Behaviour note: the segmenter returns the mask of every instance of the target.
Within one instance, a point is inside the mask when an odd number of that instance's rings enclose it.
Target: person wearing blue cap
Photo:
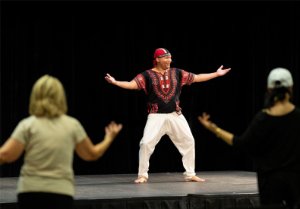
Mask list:
[[[182,160],[185,171],[184,176],[186,181],[201,182],[205,180],[198,177],[195,172],[195,151],[194,138],[187,122],[181,111],[180,103],[179,99],[182,87],[197,82],[203,82],[226,74],[231,68],[224,69],[222,65],[215,73],[199,74],[194,74],[181,69],[171,67],[172,57],[171,53],[166,48],[157,48],[154,53],[153,68],[147,70],[139,74],[129,82],[127,81],[119,81],[114,78],[110,74],[106,74],[105,78],[107,82],[114,85],[125,89],[138,90],[143,90],[147,96],[148,116],[143,136],[140,142],[138,178],[135,181],[135,183],[146,183],[148,179],[149,161],[157,143],[158,143],[163,135],[168,135],[171,140],[182,155]]]

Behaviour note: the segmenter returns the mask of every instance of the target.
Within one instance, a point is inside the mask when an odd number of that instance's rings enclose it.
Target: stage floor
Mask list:
[[[256,175],[254,172],[240,171],[206,171],[204,172],[197,172],[198,176],[205,179],[205,182],[185,182],[182,173],[150,173],[148,182],[143,184],[136,184],[133,182],[137,175],[135,174],[123,174],[101,175],[87,175],[75,176],[76,192],[75,197],[75,201],[98,200],[110,200],[140,198],[157,198],[170,197],[183,198],[189,195],[200,196],[214,196],[253,195],[258,195]],[[16,203],[16,191],[17,177],[12,177],[10,178],[0,178],[0,204],[11,203]]]

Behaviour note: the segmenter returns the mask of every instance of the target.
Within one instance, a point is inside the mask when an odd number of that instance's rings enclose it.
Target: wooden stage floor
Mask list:
[[[143,204],[143,208],[151,208],[158,207],[152,202],[159,201],[159,208],[168,208],[166,201],[171,200],[173,205],[170,208],[174,207],[174,203],[177,208],[193,208],[193,204],[203,204],[204,200],[206,205],[201,208],[210,208],[212,204],[221,204],[216,202],[209,202],[208,198],[227,198],[233,199],[246,197],[248,200],[246,204],[252,204],[248,208],[257,206],[258,199],[258,195],[256,175],[254,172],[240,171],[204,171],[196,173],[207,181],[201,183],[189,182],[184,181],[182,173],[150,173],[148,182],[144,184],[136,184],[132,181],[136,178],[136,174],[122,174],[100,175],[87,175],[75,176],[76,191],[75,198],[75,208],[134,208],[133,200],[144,201],[144,203],[136,204],[138,209]],[[12,177],[8,178],[0,178],[0,209],[12,208],[16,208],[16,191],[17,177]],[[151,200],[153,206],[148,207],[144,200]],[[228,207],[235,208],[238,203],[234,200],[233,205],[227,204]],[[99,207],[84,207],[88,204],[98,204]],[[188,197],[192,197],[192,203],[190,200]],[[220,206],[217,208],[226,208]],[[197,201],[200,197],[201,201]],[[162,204],[163,200],[166,204]],[[113,206],[112,202],[116,203]]]

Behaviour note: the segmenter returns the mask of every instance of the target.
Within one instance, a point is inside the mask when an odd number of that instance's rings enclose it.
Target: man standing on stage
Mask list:
[[[226,74],[231,68],[224,69],[222,65],[216,72],[204,74],[194,74],[178,68],[171,68],[172,57],[170,52],[164,48],[157,48],[154,53],[153,68],[145,71],[139,74],[131,81],[118,81],[109,74],[106,74],[105,78],[107,82],[125,89],[136,90],[143,90],[147,96],[148,108],[148,116],[143,136],[140,142],[139,159],[139,164],[138,177],[135,181],[135,183],[146,183],[148,179],[149,161],[157,143],[158,143],[163,135],[167,134],[181,154],[183,165],[185,169],[184,175],[186,181],[201,182],[205,180],[196,176],[195,169],[195,149],[194,138],[185,117],[181,114],[180,100],[179,100],[182,87],[197,82],[203,82]]]

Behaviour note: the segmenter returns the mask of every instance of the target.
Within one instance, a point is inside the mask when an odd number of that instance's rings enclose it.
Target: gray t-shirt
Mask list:
[[[84,129],[78,120],[66,115],[55,118],[51,118],[31,116],[21,120],[10,137],[24,144],[25,148],[24,163],[21,169],[20,176],[17,189],[18,193],[27,192],[50,192],[74,196],[74,184],[73,161],[75,145],[88,137]]]

